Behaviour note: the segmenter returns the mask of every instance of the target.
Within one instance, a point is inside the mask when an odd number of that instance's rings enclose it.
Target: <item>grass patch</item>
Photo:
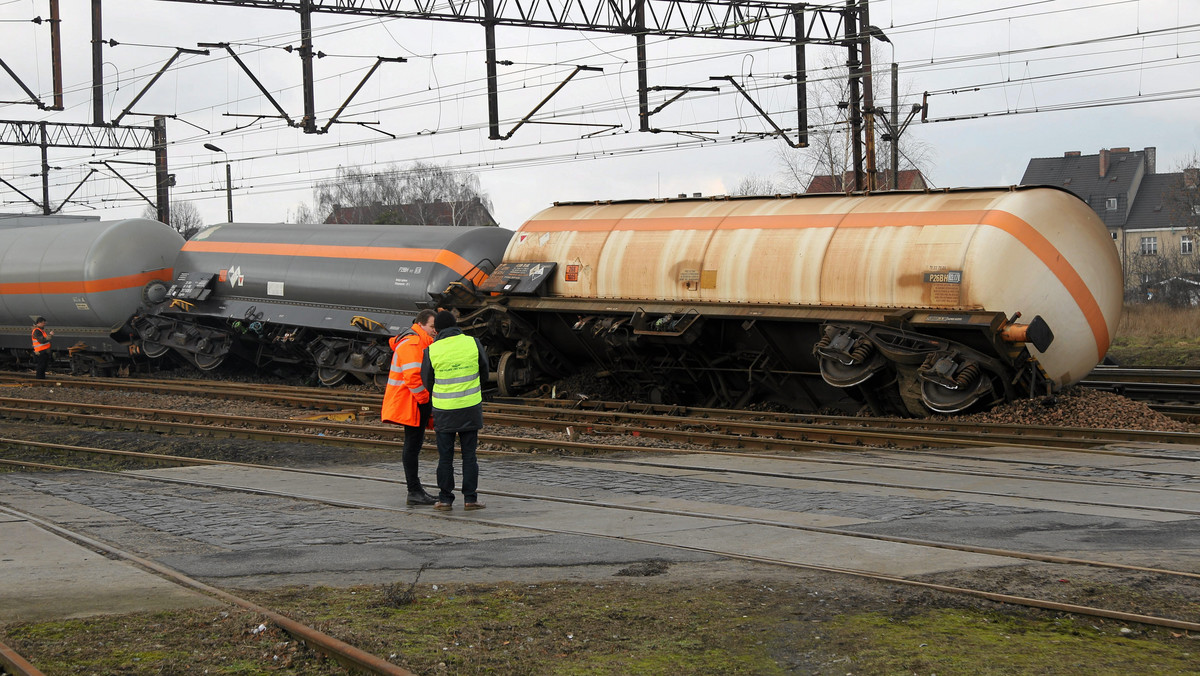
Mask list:
[[[1172,308],[1156,304],[1126,305],[1108,355],[1123,366],[1200,368],[1200,308]]]
[[[1166,643],[1137,629],[1122,635],[1117,627],[1087,618],[1033,619],[977,610],[931,609],[917,615],[900,619],[880,614],[859,614],[837,619],[827,628],[848,656],[846,673],[867,674],[931,673],[992,675],[1057,674],[1069,675],[1196,674],[1197,658],[1192,646]]]
[[[1200,643],[1170,631],[1137,626],[1122,634],[1122,625],[1085,618],[1072,618],[880,585],[824,579],[810,584],[634,582],[415,586],[413,599],[398,603],[388,587],[302,588],[246,593],[260,603],[420,674],[612,674],[906,674],[910,673],[1063,674],[1194,673]],[[192,610],[0,627],[0,636],[48,674],[340,674],[346,671],[318,656],[254,614],[237,611]]]

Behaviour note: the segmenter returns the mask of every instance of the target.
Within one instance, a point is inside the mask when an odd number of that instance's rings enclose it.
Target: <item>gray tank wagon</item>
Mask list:
[[[273,363],[314,365],[320,382],[333,386],[350,375],[363,382],[385,383],[391,354],[387,339],[408,327],[420,309],[437,306],[449,291],[470,295],[500,261],[513,231],[492,227],[228,223],[207,228],[184,244],[175,263],[176,278],[155,309],[135,322],[144,354],[155,358],[173,350],[203,370],[212,370],[232,354],[260,366]]]
[[[46,317],[49,328],[55,330],[51,348],[56,361],[69,356],[73,371],[107,372],[120,360],[137,356],[135,337],[127,323],[143,304],[148,287],[163,286],[173,278],[173,263],[183,242],[182,236],[165,224],[145,219],[102,221],[93,218],[25,216],[0,219],[0,345],[8,359],[20,365],[32,357],[31,328],[37,316]]]

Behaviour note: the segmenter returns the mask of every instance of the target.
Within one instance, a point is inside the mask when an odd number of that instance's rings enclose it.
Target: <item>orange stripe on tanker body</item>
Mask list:
[[[475,266],[454,252],[442,249],[329,245],[291,244],[245,242],[193,241],[186,242],[182,250],[192,252],[345,259],[354,260],[373,260],[427,262],[440,264],[469,279],[482,275],[485,280],[487,276]]]
[[[170,282],[174,278],[173,269],[165,268],[157,270],[131,275],[93,280],[84,280],[45,282],[11,283],[0,284],[0,294],[8,295],[37,294],[98,293],[129,289],[139,289],[152,280]]]
[[[1070,294],[1083,314],[1091,329],[1096,342],[1098,358],[1103,358],[1107,351],[1111,340],[1105,316],[1094,296],[1084,280],[1058,249],[1045,236],[1019,217],[1005,211],[987,210],[979,223],[1000,229],[1009,234],[1026,246],[1058,279]]]

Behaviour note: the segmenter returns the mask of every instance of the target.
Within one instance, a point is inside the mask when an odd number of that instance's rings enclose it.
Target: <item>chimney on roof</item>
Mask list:
[[[1156,174],[1156,147],[1147,147],[1144,149],[1145,159],[1145,170],[1146,174]]]
[[[1120,147],[1118,148],[1113,148],[1110,152],[1117,153],[1127,153],[1130,151],[1129,147]]]
[[[1101,149],[1099,152],[1099,177],[1103,179],[1106,175],[1109,167],[1110,155],[1110,151],[1107,149]]]
[[[1063,156],[1067,158],[1074,157],[1081,157],[1081,151],[1066,151]]]

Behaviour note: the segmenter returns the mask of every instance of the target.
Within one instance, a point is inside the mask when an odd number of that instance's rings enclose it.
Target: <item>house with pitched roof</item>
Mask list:
[[[828,175],[815,175],[806,190],[805,194],[849,192],[854,189],[854,175],[852,171],[847,171],[842,176]],[[922,190],[928,187],[919,170],[912,169],[898,171],[897,178],[898,190]],[[891,171],[886,169],[878,172],[878,184],[883,187],[879,190],[890,190],[891,180]]]
[[[1108,228],[1121,258],[1128,299],[1153,297],[1168,280],[1189,279],[1200,282],[1200,253],[1196,252],[1200,212],[1197,208],[1197,177],[1195,169],[1174,173],[1157,173],[1156,168],[1156,148],[1150,146],[1141,150],[1120,147],[1100,150],[1097,154],[1085,155],[1078,151],[1068,151],[1060,157],[1034,158],[1027,165],[1020,184],[1058,186],[1073,193],[1088,203]],[[1193,286],[1176,284],[1179,288]]]

